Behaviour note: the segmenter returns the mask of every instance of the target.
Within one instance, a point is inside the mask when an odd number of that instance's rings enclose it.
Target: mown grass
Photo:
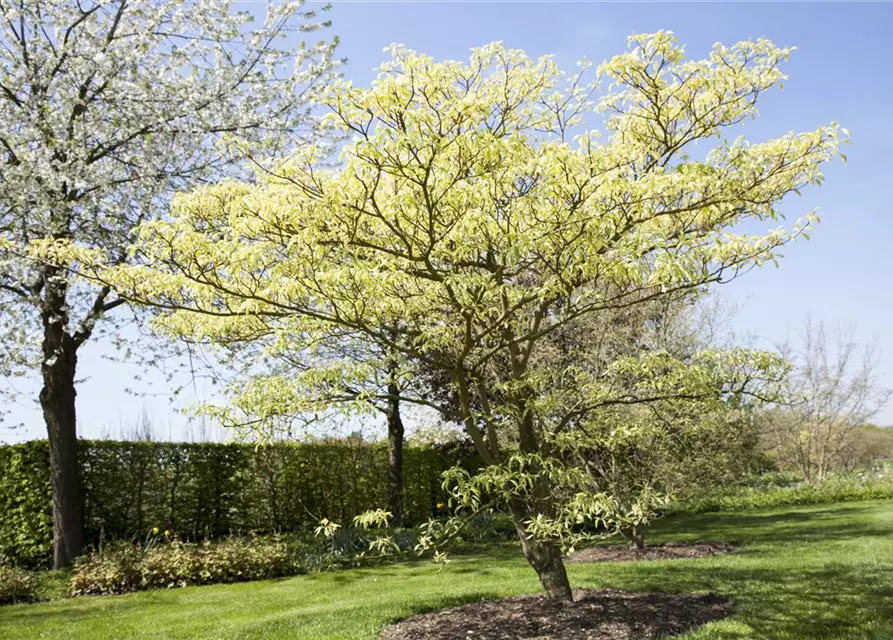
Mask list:
[[[893,501],[785,508],[758,512],[675,517],[657,524],[652,540],[722,539],[744,545],[733,555],[705,559],[569,566],[574,586],[681,592],[709,591],[726,594],[736,602],[734,616],[684,636],[687,640],[727,640],[749,638],[813,640],[828,639],[893,640]],[[539,590],[536,579],[513,545],[501,545],[488,553],[457,557],[440,575],[428,562],[414,562],[271,581],[147,592],[116,597],[87,597],[0,608],[0,638],[69,638],[81,640],[113,638],[264,639],[335,640],[374,639],[387,622],[422,611],[488,598]]]

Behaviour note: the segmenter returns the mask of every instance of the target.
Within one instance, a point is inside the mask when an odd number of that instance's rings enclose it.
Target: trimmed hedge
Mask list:
[[[385,444],[351,443],[281,443],[259,448],[247,444],[81,441],[79,455],[85,498],[85,525],[88,544],[97,546],[103,541],[139,539],[155,527],[172,532],[184,540],[212,539],[236,533],[298,531],[313,526],[322,518],[343,522],[365,510],[387,506],[387,453]],[[0,562],[28,567],[44,566],[51,560],[52,538],[51,492],[47,442],[41,440],[0,447]],[[404,453],[404,521],[411,526],[437,514],[437,505],[447,501],[441,486],[440,474],[457,463],[475,467],[476,459],[466,452],[450,449],[407,447]]]
[[[45,564],[52,558],[52,533],[51,482],[47,441],[34,441],[16,445],[0,447],[0,563],[31,567]]]

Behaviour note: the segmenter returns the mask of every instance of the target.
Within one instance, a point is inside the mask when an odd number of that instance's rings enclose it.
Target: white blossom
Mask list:
[[[310,108],[338,64],[332,57],[337,40],[282,49],[280,36],[312,31],[328,25],[300,2],[270,3],[263,25],[253,25],[250,13],[233,11],[229,0],[25,0],[13,3],[0,0],[0,354],[0,376],[19,375],[37,366],[42,316],[61,323],[78,345],[92,335],[94,325],[117,301],[107,290],[74,283],[66,273],[35,260],[35,246],[62,241],[101,251],[115,262],[126,262],[131,230],[141,222],[164,213],[169,195],[177,189],[241,172],[246,152],[256,159],[278,155],[316,134]]]

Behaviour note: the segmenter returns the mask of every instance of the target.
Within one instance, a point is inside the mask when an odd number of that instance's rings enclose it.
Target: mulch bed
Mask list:
[[[388,627],[380,634],[382,640],[642,640],[680,634],[707,623],[725,618],[731,614],[731,603],[726,599],[711,594],[695,595],[679,595],[655,593],[633,593],[614,590],[574,590],[574,602],[554,602],[542,594],[507,598],[470,604],[417,615]]]
[[[662,544],[647,545],[641,551],[630,545],[620,545],[596,546],[575,552],[566,559],[570,562],[585,563],[596,562],[629,561],[646,561],[676,559],[688,559],[708,557],[727,554],[737,550],[736,546],[726,542],[718,541],[700,541],[692,543],[669,542]]]

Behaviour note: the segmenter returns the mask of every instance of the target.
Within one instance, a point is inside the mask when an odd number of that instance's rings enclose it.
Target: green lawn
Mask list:
[[[682,637],[692,640],[757,638],[778,639],[893,639],[893,501],[775,509],[761,512],[678,517],[660,523],[652,539],[723,539],[745,545],[735,555],[697,560],[587,565],[570,565],[574,586],[679,592],[710,591],[728,594],[735,602],[735,616]],[[487,555],[457,557],[439,576],[427,561],[298,577],[275,581],[148,592],[114,597],[87,597],[0,608],[0,638],[75,638],[82,640],[102,638],[275,639],[374,639],[388,621],[417,612],[475,600],[538,590],[536,579],[515,548],[506,544]]]

